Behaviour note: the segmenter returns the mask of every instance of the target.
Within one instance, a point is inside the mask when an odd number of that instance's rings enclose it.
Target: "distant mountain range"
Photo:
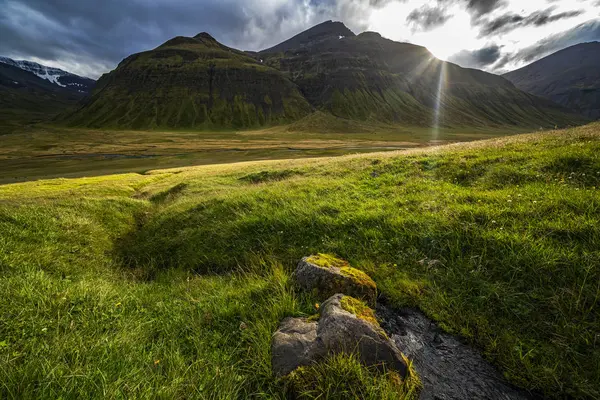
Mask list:
[[[389,40],[374,32],[366,32],[356,35],[341,22],[326,21],[266,50],[255,52],[240,51],[221,44],[207,32],[191,37],[176,37],[154,49],[127,57],[111,72],[97,81],[33,62],[0,57],[0,114],[8,117],[30,113],[40,120],[61,113],[57,121],[72,126],[99,128],[156,129],[243,129],[294,123],[294,127],[346,131],[352,130],[352,124],[460,127],[493,127],[512,126],[536,128],[581,124],[592,118],[600,118],[600,42],[586,43],[563,50],[516,71],[500,76],[438,60],[425,47]]]
[[[0,135],[9,132],[26,124],[49,120],[58,114],[74,106],[89,93],[95,82],[91,79],[85,78],[57,69],[46,67],[36,63],[0,58]]]
[[[564,49],[522,68],[503,75],[518,87],[523,90],[546,98],[591,118],[600,119],[600,41],[580,44]]]
[[[524,92],[502,77],[438,60],[424,47],[388,40],[373,32],[366,32],[357,36],[340,22],[329,21],[312,28],[272,48],[259,52],[244,52],[222,45],[206,32],[193,37],[177,37],[152,50],[132,55],[121,62],[115,70],[101,77],[92,95],[83,101],[77,110],[65,116],[65,121],[73,126],[145,129],[160,128],[212,129],[251,128],[292,122],[308,117],[316,111],[334,118],[372,123],[431,126],[437,123],[443,126],[515,126],[540,127],[580,123],[583,119],[557,104]]]
[[[42,79],[46,80],[61,88],[85,95],[89,94],[95,85],[95,80],[70,73],[57,68],[50,67],[33,62],[24,60],[14,60],[10,58],[0,56],[0,63],[7,64],[31,73]]]

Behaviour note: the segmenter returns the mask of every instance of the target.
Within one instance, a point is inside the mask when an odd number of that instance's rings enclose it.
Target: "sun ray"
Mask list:
[[[439,136],[440,121],[443,116],[442,113],[442,109],[443,105],[442,100],[446,86],[447,78],[446,74],[447,74],[446,68],[447,62],[442,61],[440,67],[439,66],[440,71],[436,96],[435,103],[432,137],[433,140],[437,140]]]

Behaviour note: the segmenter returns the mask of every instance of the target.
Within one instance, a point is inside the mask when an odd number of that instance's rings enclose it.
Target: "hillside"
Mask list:
[[[0,134],[9,132],[24,124],[48,120],[67,108],[75,105],[82,98],[81,94],[66,90],[23,69],[0,62]]]
[[[91,97],[85,101],[77,111],[64,117],[68,124],[73,126],[148,129],[154,128],[221,129],[244,128],[291,122],[309,114],[310,107],[293,84],[278,71],[265,66],[242,52],[224,46],[206,33],[201,33],[193,38],[179,37],[170,40],[153,50],[135,54],[123,60],[115,70],[101,77]]]
[[[40,78],[48,81],[59,87],[72,92],[78,94],[82,97],[90,93],[95,85],[96,81],[89,78],[79,76],[57,68],[50,67],[33,62],[24,60],[15,60],[5,57],[0,57],[0,63],[11,65],[13,66],[32,73]]]
[[[122,61],[116,69],[99,80],[93,95],[82,104],[79,109],[63,118],[68,125],[95,128],[170,129],[212,130],[250,128],[286,124],[299,121],[315,110],[349,121],[358,122],[357,127],[349,126],[352,132],[364,121],[373,125],[465,127],[496,127],[507,126],[535,128],[581,124],[586,120],[551,102],[520,91],[504,78],[476,70],[464,69],[453,64],[439,61],[423,47],[388,40],[371,31],[356,36],[340,22],[329,21],[314,27],[270,49],[260,52],[243,52],[224,46],[206,33],[191,38],[177,37],[153,50],[133,55]],[[309,117],[310,121],[295,126],[313,125],[315,117]],[[353,125],[331,118],[339,126]]]
[[[600,119],[600,42],[591,42],[576,45],[562,50],[539,60],[518,70],[503,75],[521,89],[528,92],[551,100],[585,116],[595,119]]]
[[[445,329],[477,347],[514,384],[551,399],[600,397],[600,349],[596,342],[600,320],[598,283],[600,279],[600,123],[583,127],[433,148],[322,159],[272,161],[173,169],[91,178],[49,180],[0,186],[0,316],[0,398],[9,398],[225,398],[285,398],[290,386],[271,374],[271,337],[283,317],[315,315],[317,298],[293,291],[291,273],[300,257],[319,252],[337,254],[372,276],[389,308],[418,307]],[[297,384],[314,398],[414,399],[399,378],[360,367],[354,359],[333,359],[305,372]]]
[[[566,110],[550,102],[523,92],[505,79],[482,71],[462,68],[454,64],[437,60],[425,47],[391,41],[374,32],[366,32],[356,36],[340,23],[327,21],[277,46],[260,52],[259,56],[268,64],[284,72],[300,89],[310,103],[315,107],[343,118],[424,126],[431,126],[437,121],[443,126],[488,126],[517,125],[533,127],[563,125],[581,122]]]

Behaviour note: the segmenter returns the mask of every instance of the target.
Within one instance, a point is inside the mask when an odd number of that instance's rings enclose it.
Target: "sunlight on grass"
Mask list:
[[[144,175],[128,174],[78,179],[59,179],[0,186],[0,383],[0,398],[121,398],[126,397],[207,398],[284,397],[290,385],[273,378],[270,368],[270,338],[283,316],[312,316],[318,299],[294,293],[289,276],[300,257],[316,253],[334,254],[371,275],[391,306],[417,306],[447,329],[475,345],[513,383],[551,398],[592,398],[600,396],[600,350],[598,343],[600,280],[600,124],[580,128],[436,148],[322,159],[271,161],[151,171]],[[301,392],[313,398],[339,388],[365,397],[384,398],[392,393],[409,396],[412,389],[349,362],[336,360],[315,367],[313,372],[338,370],[339,374],[305,374]]]

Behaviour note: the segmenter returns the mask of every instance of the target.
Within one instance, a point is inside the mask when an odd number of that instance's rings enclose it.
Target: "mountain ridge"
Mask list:
[[[233,129],[291,122],[308,114],[312,110],[293,84],[278,72],[262,64],[244,52],[224,46],[207,33],[201,33],[192,38],[179,36],[169,40],[154,49],[134,54],[124,59],[115,70],[101,77],[91,97],[85,100],[76,111],[65,115],[64,119],[70,126],[107,127],[141,129],[156,128]]]
[[[466,69],[454,64],[438,60],[423,46],[392,41],[375,32],[365,32],[358,35],[339,37],[335,34],[340,28],[341,23],[325,22],[284,42],[285,52],[273,53],[272,48],[259,52],[257,56],[267,64],[281,71],[298,86],[303,94],[315,108],[329,112],[338,117],[362,120],[382,120],[386,122],[425,125],[436,123],[454,125],[508,125],[525,124],[532,127],[560,125],[573,118],[566,116],[567,111],[552,103],[520,91],[509,81],[502,77],[473,69]],[[306,40],[316,28],[321,34],[317,40]],[[289,46],[290,40],[299,46],[295,49]]]
[[[600,119],[600,42],[594,41],[574,45],[556,52],[517,70],[502,75],[511,81],[518,87],[525,91],[544,97],[575,111],[587,117]]]
[[[521,91],[505,78],[438,60],[425,47],[386,39],[376,32],[366,32],[356,35],[341,22],[326,21],[268,49],[258,52],[246,52],[223,45],[207,32],[192,37],[177,36],[151,50],[131,55],[123,60],[114,71],[102,76],[92,96],[84,101],[77,111],[64,116],[66,123],[74,126],[146,129],[162,128],[211,129],[242,129],[293,123],[316,111],[353,121],[421,126],[488,126],[519,125],[533,127],[577,124],[584,119],[553,103]]]
[[[340,39],[346,37],[352,37],[357,35],[345,26],[343,22],[329,20],[314,26],[276,45],[258,52],[259,53],[272,53],[283,52],[310,44],[310,43],[326,39],[333,38]]]
[[[48,81],[57,86],[67,90],[86,95],[92,90],[96,82],[96,81],[90,78],[80,76],[58,68],[51,67],[27,60],[15,60],[8,57],[0,56],[0,63],[11,65],[34,74],[40,78]]]
[[[12,65],[0,62],[0,134],[10,132],[26,124],[50,120],[59,113],[75,105],[83,96],[75,91],[67,90],[47,80],[41,78],[33,73]]]

